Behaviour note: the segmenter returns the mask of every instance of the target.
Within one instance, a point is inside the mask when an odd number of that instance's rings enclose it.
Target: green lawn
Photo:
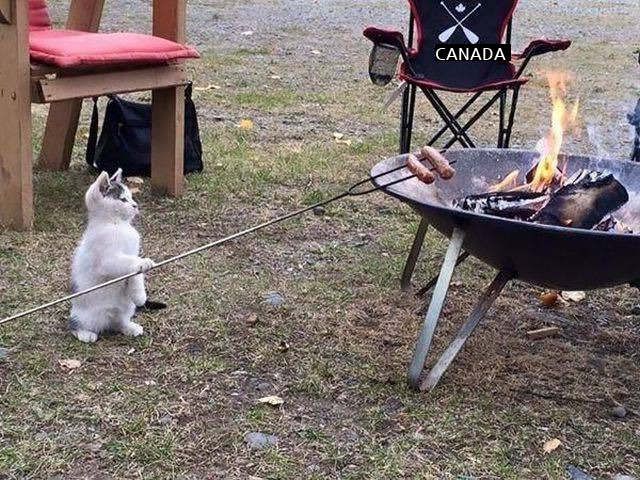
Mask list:
[[[66,332],[68,305],[59,306],[0,328],[0,345],[9,350],[0,363],[0,478],[304,478],[379,479],[402,478],[564,478],[570,464],[604,480],[621,473],[640,475],[639,358],[640,323],[633,313],[638,291],[626,287],[589,294],[586,300],[554,312],[567,321],[561,335],[533,343],[524,332],[545,325],[537,288],[515,283],[509,286],[432,395],[418,394],[406,387],[405,376],[420,322],[418,298],[398,292],[399,273],[417,226],[415,215],[404,205],[381,194],[331,204],[324,215],[308,214],[152,273],[149,280],[151,297],[170,303],[167,310],[138,318],[146,332],[142,338],[106,337],[94,345],[82,345]],[[285,4],[266,0],[217,6],[199,2],[204,23],[229,25],[230,39],[206,44],[201,61],[191,65],[205,151],[206,172],[188,177],[187,193],[180,199],[154,197],[146,183],[139,198],[144,213],[140,225],[146,255],[159,260],[328,197],[366,176],[373,164],[397,151],[397,103],[387,112],[380,110],[387,92],[366,83],[367,46],[356,31],[370,19],[362,9],[338,0],[328,15],[340,16],[329,45],[317,45],[309,30],[318,19],[313,14],[304,29],[274,20]],[[624,1],[598,26],[592,11],[575,14],[576,2],[538,6],[525,1],[524,33],[561,32],[566,24],[578,39],[567,53],[534,63],[522,100],[514,146],[533,148],[551,120],[543,70],[562,67],[575,74],[571,92],[581,97],[581,134],[569,137],[565,151],[627,156],[630,147],[623,114],[639,93],[630,44],[615,37],[632,30],[634,6]],[[82,162],[89,113],[86,107],[72,166],[69,172],[49,173],[36,169],[36,219],[34,231],[23,233],[0,230],[0,317],[66,294],[72,251],[83,230],[82,196],[92,179]],[[447,343],[494,272],[474,259],[458,269],[434,346],[436,353]],[[436,273],[447,243],[432,231],[417,269],[417,286]],[[263,432],[279,438],[274,448],[253,451],[243,442],[246,432]],[[438,123],[421,100],[416,143]],[[496,116],[491,115],[474,131],[484,145],[493,144]],[[403,3],[370,2],[374,12],[404,19]],[[242,21],[249,8],[264,15],[267,26]],[[621,420],[610,414],[615,399],[633,412]],[[285,400],[279,408],[257,403],[258,398],[276,394]],[[269,292],[278,292],[286,302],[275,308],[264,300]],[[543,443],[557,437],[563,444],[550,454],[543,453]],[[46,108],[35,108],[37,145]],[[80,360],[81,367],[70,372],[58,363],[66,359]],[[598,143],[586,133],[588,125],[597,125]],[[244,118],[254,122],[250,131],[237,126]],[[590,8],[607,8],[602,2],[588,1]],[[335,131],[352,144],[336,143]],[[608,36],[596,35],[609,25]],[[252,37],[238,34],[254,28]]]

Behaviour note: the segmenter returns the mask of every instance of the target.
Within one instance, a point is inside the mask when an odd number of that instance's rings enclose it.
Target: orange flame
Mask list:
[[[516,169],[505,176],[503,180],[496,184],[490,187],[489,192],[493,193],[498,192],[510,191],[517,188],[518,182],[519,170]]]
[[[560,72],[553,72],[548,74],[548,79],[550,90],[550,94],[553,106],[552,115],[552,125],[546,137],[543,139],[541,153],[534,176],[529,185],[530,190],[539,192],[545,190],[551,185],[558,174],[558,157],[562,144],[564,136],[564,132],[567,128],[575,123],[578,110],[578,101],[568,110],[563,98],[566,93],[566,84],[568,77],[566,73]]]

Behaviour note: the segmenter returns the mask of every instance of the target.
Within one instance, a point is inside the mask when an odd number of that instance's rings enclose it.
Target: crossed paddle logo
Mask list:
[[[476,44],[480,40],[477,34],[472,31],[463,24],[468,18],[480,8],[482,4],[478,3],[473,9],[462,18],[458,19],[445,4],[444,1],[439,2],[442,6],[453,19],[456,23],[439,34],[438,38],[441,43],[446,43],[460,26],[464,34],[471,44]],[[462,13],[467,9],[461,3],[456,7],[456,11]]]

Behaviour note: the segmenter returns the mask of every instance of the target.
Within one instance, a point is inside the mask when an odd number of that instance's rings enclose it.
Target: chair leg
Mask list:
[[[499,98],[499,128],[497,144],[497,148],[503,148],[504,144],[505,136],[505,119],[506,99],[507,92],[505,89],[501,94]]]
[[[28,2],[11,2],[13,23],[0,23],[0,43],[3,47],[0,59],[0,110],[3,115],[0,131],[0,224],[20,230],[30,228],[33,220],[32,151],[30,74],[28,36]]]
[[[500,92],[498,92],[471,117],[461,128],[465,132],[469,130],[500,97]],[[460,141],[459,137],[455,136],[445,144],[444,148],[447,149],[453,145],[456,141]]]
[[[424,94],[434,109],[445,123],[447,128],[450,130],[453,136],[452,143],[459,142],[463,148],[475,148],[475,145],[466,132],[460,125],[453,115],[446,107],[434,91],[426,88],[421,88]]]
[[[407,128],[406,143],[406,151],[405,153],[410,151],[411,147],[412,140],[413,126],[415,110],[416,92],[416,87],[414,84],[410,90],[409,115]]]
[[[420,375],[424,367],[434,333],[446,296],[455,267],[456,262],[461,251],[464,240],[464,231],[456,228],[453,232],[451,238],[434,292],[417,341],[409,370],[408,379],[409,385],[416,389],[420,386],[419,379]]]
[[[411,148],[411,142],[414,112],[415,108],[416,86],[411,84],[405,89],[403,96],[400,127],[400,154],[408,153]],[[401,290],[406,291],[410,288],[410,283],[421,248],[427,231],[428,224],[423,218],[421,220],[408,257],[404,267],[401,279]]]
[[[419,225],[418,230],[416,234],[409,254],[404,267],[401,279],[401,289],[406,292],[410,289],[412,276],[415,269],[416,263],[423,245],[429,223],[423,218],[422,218]]]
[[[477,92],[470,98],[468,100],[453,116],[456,120],[460,118],[467,110],[484,92]],[[447,126],[445,125],[429,140],[428,145],[434,145],[437,140],[448,130]]]
[[[514,123],[517,106],[519,94],[519,87],[515,87],[513,90],[509,117],[506,129],[505,131],[504,148],[509,148],[512,130]]]
[[[151,163],[152,185],[155,191],[173,196],[181,196],[184,186],[184,87],[172,87],[152,91],[152,130]]]
[[[403,93],[402,104],[400,127],[400,141],[399,154],[409,153],[411,147],[411,143],[413,120],[415,105],[415,99],[416,89],[415,85],[409,84]]]
[[[74,99],[72,100],[52,103],[50,107],[43,139],[39,160],[40,165],[47,170],[59,171],[60,170],[65,170],[69,167],[70,163],[82,106],[82,99]]]
[[[26,230],[32,227],[33,217],[32,149],[30,98],[29,89],[25,90],[22,98],[17,97],[15,101],[8,101],[8,95],[0,95],[0,109],[5,115],[0,133],[0,224],[17,230]],[[8,91],[6,79],[0,82],[0,89]],[[22,90],[12,86],[13,91]],[[27,80],[24,85],[29,85]]]
[[[455,116],[451,112],[443,101],[437,93],[433,90],[431,90],[431,94],[434,100],[438,105],[440,109],[443,113],[440,114],[443,115],[448,119],[448,123],[452,124],[458,131],[457,137],[462,137],[466,143],[469,148],[476,148],[475,144],[469,136],[466,130],[460,124]]]

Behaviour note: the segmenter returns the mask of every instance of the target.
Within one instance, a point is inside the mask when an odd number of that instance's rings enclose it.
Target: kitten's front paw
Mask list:
[[[136,337],[142,335],[144,331],[142,326],[134,322],[128,322],[121,327],[121,331],[124,335],[129,336]]]
[[[149,258],[144,258],[140,259],[139,267],[138,268],[139,272],[144,273],[148,271],[155,266],[155,262]]]
[[[131,299],[133,303],[134,303],[136,307],[141,307],[145,305],[147,300],[147,296],[145,291],[143,290],[141,291],[137,291],[132,293],[131,295]]]
[[[95,333],[90,331],[82,330],[78,330],[80,331],[74,331],[72,332],[75,337],[80,341],[84,343],[93,343],[97,341],[98,337],[99,336]]]

